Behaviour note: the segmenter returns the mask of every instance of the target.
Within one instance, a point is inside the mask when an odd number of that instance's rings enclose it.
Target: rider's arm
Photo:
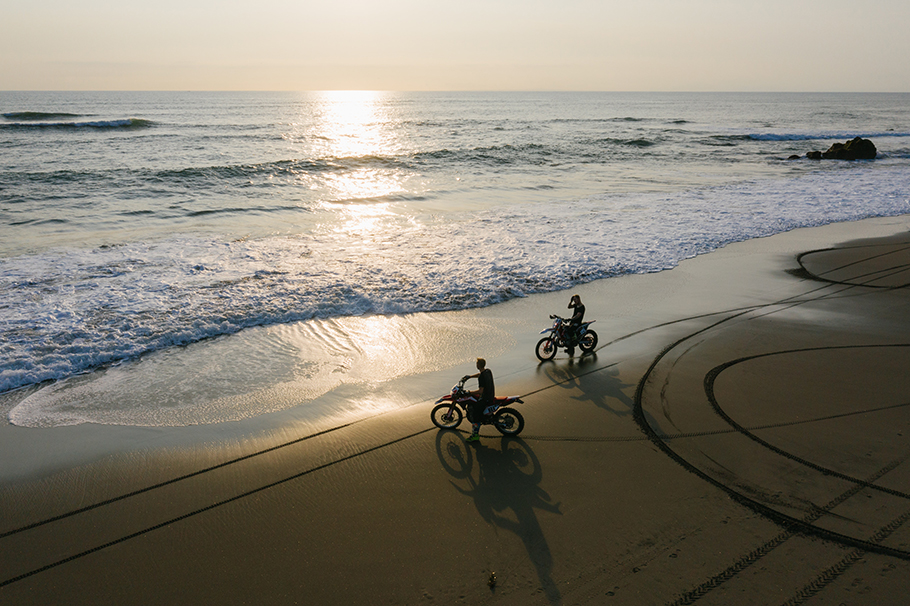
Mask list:
[[[479,399],[483,397],[484,387],[481,385],[479,385],[479,388],[475,390],[470,390],[472,391],[468,392]],[[465,375],[464,380],[472,379],[477,379],[483,373],[479,372],[472,375]]]

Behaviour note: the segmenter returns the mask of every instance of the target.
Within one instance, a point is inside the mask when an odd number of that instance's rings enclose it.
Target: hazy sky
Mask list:
[[[313,90],[342,89],[417,90],[792,91],[910,91],[910,0],[629,0],[145,0],[4,0],[0,18],[0,90]]]

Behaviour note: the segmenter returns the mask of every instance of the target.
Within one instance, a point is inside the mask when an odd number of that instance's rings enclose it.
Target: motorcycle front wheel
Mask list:
[[[545,361],[550,360],[555,357],[557,349],[556,343],[549,337],[545,337],[538,342],[536,348],[536,354],[540,361]]]
[[[458,407],[451,404],[444,403],[438,405],[432,409],[431,418],[434,425],[441,429],[452,429],[456,427],[462,422],[463,416],[462,412]]]
[[[511,436],[518,435],[522,430],[524,426],[524,420],[521,414],[516,410],[509,408],[501,408],[495,414],[492,423],[499,432],[504,435]]]
[[[580,349],[585,352],[589,352],[593,351],[596,346],[598,342],[598,337],[595,331],[587,331],[582,337],[579,343]]]

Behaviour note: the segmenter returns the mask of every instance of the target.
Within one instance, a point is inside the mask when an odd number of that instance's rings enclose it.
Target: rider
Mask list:
[[[583,321],[585,311],[585,307],[582,303],[580,296],[575,293],[571,298],[568,307],[570,309],[574,308],[574,315],[569,319],[569,323],[567,333],[569,337],[569,344],[568,351],[569,355],[574,355],[574,346],[577,340],[577,331]]]
[[[472,434],[467,439],[468,442],[479,441],[479,432],[483,410],[493,403],[495,398],[495,387],[492,373],[490,369],[486,368],[486,361],[482,358],[477,358],[476,362],[476,366],[479,372],[473,375],[467,375],[464,379],[477,378],[479,389],[469,393],[477,398],[477,401],[469,404],[469,411],[468,417],[472,424]]]

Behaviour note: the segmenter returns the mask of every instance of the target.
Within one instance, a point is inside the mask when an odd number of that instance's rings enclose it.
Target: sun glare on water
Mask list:
[[[324,185],[335,200],[346,201],[378,198],[403,191],[401,171],[388,159],[400,152],[403,145],[393,127],[396,122],[390,114],[391,110],[386,93],[371,91],[329,91],[319,93],[315,111],[315,122],[312,135],[319,143],[323,157],[329,162],[337,164],[339,170],[327,172]]]

